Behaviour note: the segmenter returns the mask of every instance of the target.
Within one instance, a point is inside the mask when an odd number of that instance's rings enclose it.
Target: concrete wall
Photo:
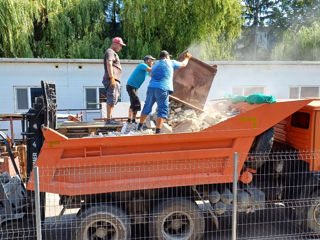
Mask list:
[[[11,113],[15,111],[14,102],[14,87],[21,86],[39,87],[41,80],[43,80],[56,83],[57,101],[59,108],[85,108],[85,104],[84,87],[102,87],[102,77],[104,73],[103,62],[99,60],[69,60],[47,59],[43,60],[33,59],[14,59],[10,60],[6,59],[0,59],[0,82],[1,86],[0,95],[0,102],[7,101],[8,105],[0,107],[0,113]],[[123,61],[123,72],[122,95],[124,101],[128,101],[128,97],[125,93],[125,86],[126,80],[135,67],[140,61]]]
[[[218,66],[218,72],[211,88],[208,99],[223,97],[225,94],[232,93],[232,87],[251,86],[264,86],[266,90],[265,94],[273,95],[277,98],[289,98],[290,87],[299,86],[320,86],[320,62],[215,62]],[[213,65],[213,62],[209,63]]]
[[[16,113],[14,87],[40,87],[40,81],[43,80],[56,83],[58,109],[78,109],[85,108],[85,87],[102,87],[102,77],[104,72],[102,60],[62,59],[0,59],[0,114]],[[222,98],[227,94],[232,94],[233,88],[252,87],[258,86],[265,89],[265,94],[272,95],[278,98],[289,98],[290,87],[297,86],[320,86],[320,62],[207,62],[212,65],[218,64],[218,71],[209,93],[208,99]],[[129,99],[125,87],[127,80],[134,69],[141,61],[137,60],[122,60],[123,73],[122,80],[122,102],[116,106],[114,116],[127,116],[128,104]],[[139,90],[140,99],[144,102],[149,78]],[[100,113],[96,110],[87,111],[86,120],[90,121],[94,118],[99,117]],[[8,128],[8,124],[0,121],[0,128]],[[16,122],[16,129],[20,127],[20,122]]]

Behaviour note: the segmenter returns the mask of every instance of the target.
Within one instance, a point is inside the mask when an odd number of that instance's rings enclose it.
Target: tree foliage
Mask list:
[[[170,1],[160,0],[156,1],[150,0],[123,0],[123,8],[120,15],[122,22],[123,32],[127,42],[128,43],[125,52],[128,58],[140,58],[149,53],[157,56],[161,49],[166,49],[175,56],[191,46],[192,53],[203,59],[225,59],[230,58],[230,51],[233,43],[240,33],[242,21],[240,17],[241,15],[241,6],[240,1],[234,0],[210,0],[202,1],[178,0]]]
[[[272,52],[272,59],[277,60],[319,60],[319,36],[320,30],[319,26],[320,12],[320,0],[284,0],[282,4],[282,10],[277,13],[278,17],[274,19],[273,25],[276,30],[277,36],[279,40]]]
[[[311,26],[314,22],[320,18],[320,0],[282,0],[277,2],[277,7],[273,9],[274,13],[270,23],[274,28],[280,36],[283,31],[290,28],[293,29],[298,29],[303,26]]]
[[[243,11],[243,16],[245,19],[244,26],[264,26],[268,24],[272,19],[274,16],[274,10],[280,1],[270,0],[246,0],[244,1],[245,5],[244,12]]]
[[[0,57],[16,57],[20,56],[27,57],[33,57],[30,41],[33,36],[33,23],[35,8],[31,1],[11,0],[0,0]]]
[[[285,33],[281,42],[273,49],[272,54],[272,60],[299,60],[320,61],[320,26],[319,22],[313,22],[312,25],[307,27],[303,26],[297,31],[292,29],[288,29]]]
[[[123,37],[128,46],[120,53],[121,57],[128,58],[141,58],[148,54],[158,55],[161,49],[166,49],[176,56],[189,47],[200,57],[204,59],[230,59],[230,51],[235,40],[239,36],[241,29],[241,0],[169,0],[71,0],[0,0],[0,57],[36,57],[59,58],[102,58],[105,50],[111,43],[111,38],[117,35]]]
[[[247,59],[266,60],[270,59],[271,50],[282,38],[287,39],[289,35],[299,31],[303,27],[310,27],[313,23],[315,21],[320,18],[320,0],[244,0],[245,7],[245,11],[243,14],[246,20],[243,29],[243,34],[239,43],[244,46],[239,54],[241,59]],[[260,33],[267,35],[266,39],[268,42],[267,48],[262,48],[257,41]],[[277,49],[281,49],[280,45]]]
[[[40,56],[63,58],[85,58],[100,57],[105,47],[103,41],[106,36],[103,32],[106,32],[107,26],[103,12],[104,7],[101,0],[38,0],[40,16],[35,24],[40,33],[37,34],[40,36],[39,40],[35,40],[35,52]]]
[[[279,6],[280,0],[244,0],[243,2],[245,6],[243,13],[244,20],[242,35],[238,42],[238,46],[242,46],[238,51],[238,58],[244,60],[265,60],[268,56],[269,52],[266,46],[262,46],[259,43],[259,36],[263,35],[268,36],[274,34],[274,29],[270,26],[276,16],[275,14],[276,10]]]
[[[105,38],[108,36],[108,25],[105,20],[104,7],[102,0],[36,0],[32,1],[18,0],[0,0],[0,57],[37,57],[60,58],[100,58],[106,46],[106,42],[110,44],[110,40]]]

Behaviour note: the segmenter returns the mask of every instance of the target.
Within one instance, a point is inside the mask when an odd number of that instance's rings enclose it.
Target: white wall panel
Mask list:
[[[58,109],[80,109],[85,107],[84,87],[103,87],[102,83],[102,79],[104,71],[102,60],[62,59],[6,59],[4,58],[0,60],[0,114],[14,113],[14,87],[23,86],[40,86],[40,81],[43,80],[56,83]],[[320,62],[207,62],[211,65],[218,64],[218,71],[209,93],[208,99],[220,98],[227,94],[232,94],[232,87],[257,86],[264,86],[267,95],[273,95],[278,98],[289,98],[289,88],[293,86],[320,86]],[[122,82],[122,102],[128,102],[129,98],[126,92],[126,82],[134,68],[142,61],[138,60],[121,60],[123,69]],[[121,103],[115,111],[115,116],[122,117],[127,115],[128,103]],[[139,90],[141,101],[145,101],[146,91],[150,79],[149,77]],[[90,120],[100,115],[98,111],[91,111],[87,119]],[[7,128],[7,124],[0,122],[0,128]]]

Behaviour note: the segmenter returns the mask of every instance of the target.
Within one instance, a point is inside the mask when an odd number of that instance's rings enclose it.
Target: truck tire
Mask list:
[[[315,191],[312,195],[310,204],[308,203],[306,208],[306,216],[304,219],[304,225],[307,231],[311,231],[310,230],[314,233],[320,233],[320,193],[319,191]]]
[[[250,152],[246,165],[248,167],[256,170],[260,168],[265,162],[267,158],[266,157],[270,152],[272,148],[274,137],[274,128],[272,127],[259,135],[255,137],[254,141],[250,150]]]
[[[174,198],[169,200],[164,201],[157,206],[154,210],[151,218],[150,225],[150,238],[160,240],[199,240],[203,236],[205,228],[205,224],[204,217],[199,208],[196,204],[189,200],[181,198]]]
[[[78,221],[80,225],[76,230],[76,238],[74,239],[81,240],[110,239],[119,240],[125,240],[130,239],[131,232],[130,227],[130,223],[129,219],[125,213],[119,208],[115,206],[111,205],[96,205],[88,208],[81,212],[78,217]]]

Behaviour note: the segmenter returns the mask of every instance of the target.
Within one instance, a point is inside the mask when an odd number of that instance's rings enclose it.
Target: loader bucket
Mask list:
[[[199,110],[203,110],[205,104],[211,87],[212,83],[217,71],[217,65],[212,66],[205,63],[193,57],[191,57],[188,64],[185,68],[177,69],[174,72],[173,80],[174,88],[174,92],[171,99]],[[183,61],[187,50],[178,57],[177,61]]]

